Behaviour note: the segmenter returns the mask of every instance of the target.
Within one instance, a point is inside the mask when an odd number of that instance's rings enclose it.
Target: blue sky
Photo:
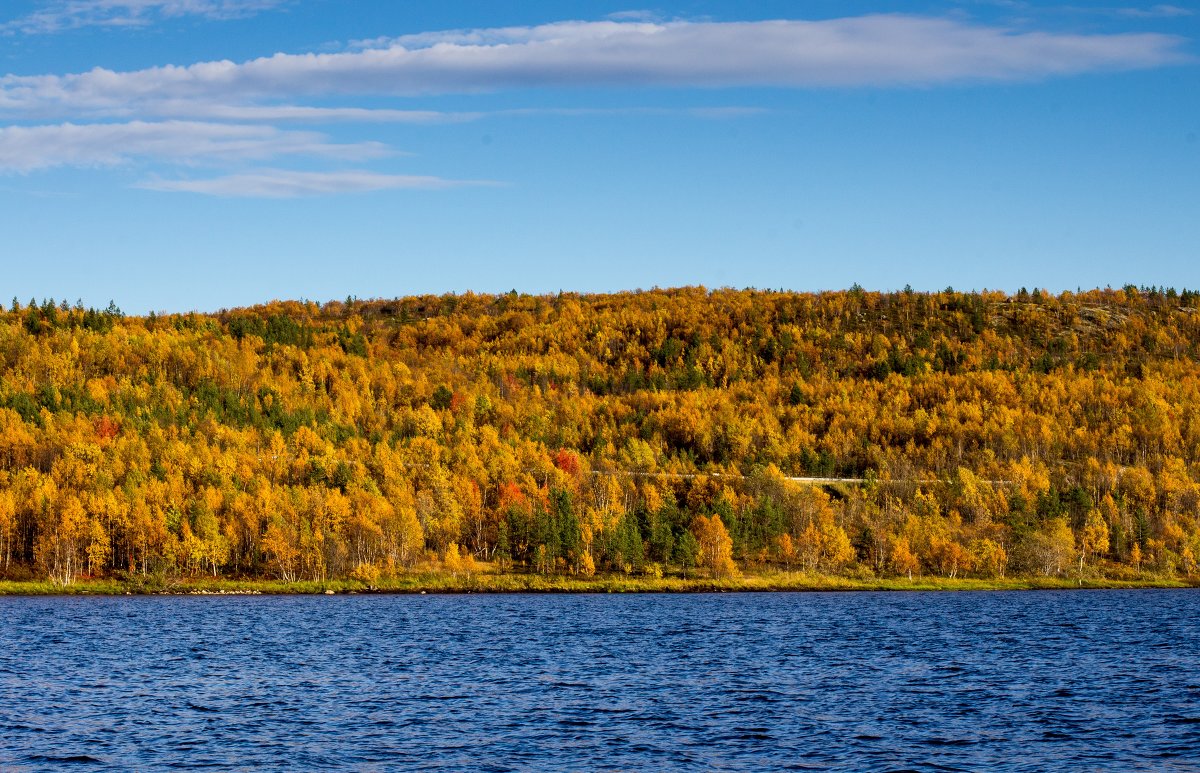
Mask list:
[[[128,311],[214,309],[284,298],[333,299],[467,291],[600,291],[687,285],[833,290],[855,283],[874,289],[1082,288],[1129,283],[1200,287],[1200,10],[1189,4],[974,2],[686,2],[642,8],[622,2],[402,2],[387,0],[8,0],[0,10],[0,297],[56,297],[103,306],[111,298]]]

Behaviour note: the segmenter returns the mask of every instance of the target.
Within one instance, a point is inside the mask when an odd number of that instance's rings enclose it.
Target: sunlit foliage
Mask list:
[[[1128,287],[1075,293],[842,292],[814,294],[693,288],[608,295],[446,295],[381,301],[285,302],[221,313],[133,317],[51,301],[14,304],[0,315],[0,573],[70,582],[82,575],[142,574],[377,579],[421,564],[469,575],[481,561],[546,574],[701,572],[720,576],[759,566],[820,573],[963,576],[1192,574],[1200,554],[1200,298],[1188,291]],[[799,483],[795,477],[855,478],[849,483]]]

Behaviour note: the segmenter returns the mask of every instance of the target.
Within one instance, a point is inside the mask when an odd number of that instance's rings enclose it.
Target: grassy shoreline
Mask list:
[[[87,579],[65,587],[44,580],[0,581],[0,596],[74,595],[251,595],[388,594],[547,593],[665,593],[819,591],[983,591],[1172,588],[1200,588],[1200,578],[1167,578],[1149,577],[1136,579],[1019,577],[989,579],[924,577],[908,578],[853,578],[792,572],[745,574],[732,578],[631,577],[622,575],[583,577],[497,572],[452,575],[438,572],[415,572],[369,584],[357,580],[285,581],[268,579],[227,579],[197,578],[148,580],[138,579]]]

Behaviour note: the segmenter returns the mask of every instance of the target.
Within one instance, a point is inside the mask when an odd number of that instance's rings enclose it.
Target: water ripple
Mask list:
[[[1186,590],[1097,593],[811,594],[656,596],[389,596],[189,598],[0,598],[0,770],[387,770],[399,768],[500,771],[545,769],[636,770],[1196,770],[1200,764],[1200,594]]]

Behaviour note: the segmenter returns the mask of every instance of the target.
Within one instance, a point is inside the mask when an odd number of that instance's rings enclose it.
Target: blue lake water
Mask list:
[[[746,770],[1200,770],[1200,591],[1077,592],[656,595],[0,598],[0,770],[391,770],[395,769]]]

